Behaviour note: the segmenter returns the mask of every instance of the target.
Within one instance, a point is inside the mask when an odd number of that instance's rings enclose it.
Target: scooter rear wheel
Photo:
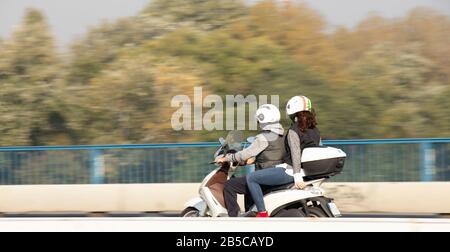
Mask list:
[[[307,217],[317,218],[328,217],[326,213],[321,209],[317,207],[308,207],[308,212]]]
[[[189,207],[185,209],[181,212],[180,216],[183,217],[199,217],[199,213],[200,214],[198,209],[191,207]]]
[[[305,217],[305,214],[299,209],[283,209],[274,216],[275,217]]]

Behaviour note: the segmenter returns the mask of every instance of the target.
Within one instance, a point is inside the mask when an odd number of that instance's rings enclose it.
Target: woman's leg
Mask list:
[[[249,190],[257,208],[258,212],[264,212],[266,211],[264,202],[263,197],[263,193],[260,185],[280,185],[290,183],[294,181],[293,177],[286,174],[285,169],[283,168],[266,168],[268,169],[259,170],[254,172],[247,175],[247,183]]]

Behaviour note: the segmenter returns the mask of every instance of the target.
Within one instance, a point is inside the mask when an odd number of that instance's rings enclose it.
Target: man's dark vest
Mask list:
[[[279,135],[273,132],[269,131],[265,131],[262,133],[269,143],[268,147],[257,156],[256,155],[255,166],[256,170],[272,167],[283,163],[286,155],[286,151],[284,137],[283,135]]]

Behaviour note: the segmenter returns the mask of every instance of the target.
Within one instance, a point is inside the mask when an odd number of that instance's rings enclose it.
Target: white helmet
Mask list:
[[[275,106],[271,104],[265,104],[260,106],[256,112],[255,116],[256,120],[260,123],[275,123],[280,121],[280,113],[279,109]]]
[[[294,96],[296,97],[292,97],[288,102],[286,107],[286,111],[289,117],[290,116],[296,114],[297,112],[306,111],[311,111],[311,107],[312,108],[310,99],[305,96]]]

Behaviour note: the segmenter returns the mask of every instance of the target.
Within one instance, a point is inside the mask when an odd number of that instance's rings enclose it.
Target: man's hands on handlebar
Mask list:
[[[255,157],[251,158],[247,160],[245,165],[251,165],[255,163],[255,158],[253,158]]]
[[[220,163],[218,164],[222,163],[225,163],[227,161],[225,157],[221,155],[221,156],[216,157],[215,162],[216,163]]]
[[[306,185],[302,178],[300,174],[295,174],[294,176],[295,180],[294,187],[292,188],[299,189],[303,189],[307,186]],[[215,163],[221,164],[227,162],[228,162],[226,157],[223,155],[221,155],[217,157],[216,156]],[[255,159],[254,157],[249,159],[244,162],[239,163],[239,167],[240,166],[250,165],[255,163]]]
[[[255,160],[255,158],[251,158],[249,159],[245,162],[242,162],[238,164],[241,166],[242,166],[254,164]],[[223,157],[222,155],[220,156],[219,156],[215,159],[215,163],[223,163],[227,162],[227,160],[224,155]]]

